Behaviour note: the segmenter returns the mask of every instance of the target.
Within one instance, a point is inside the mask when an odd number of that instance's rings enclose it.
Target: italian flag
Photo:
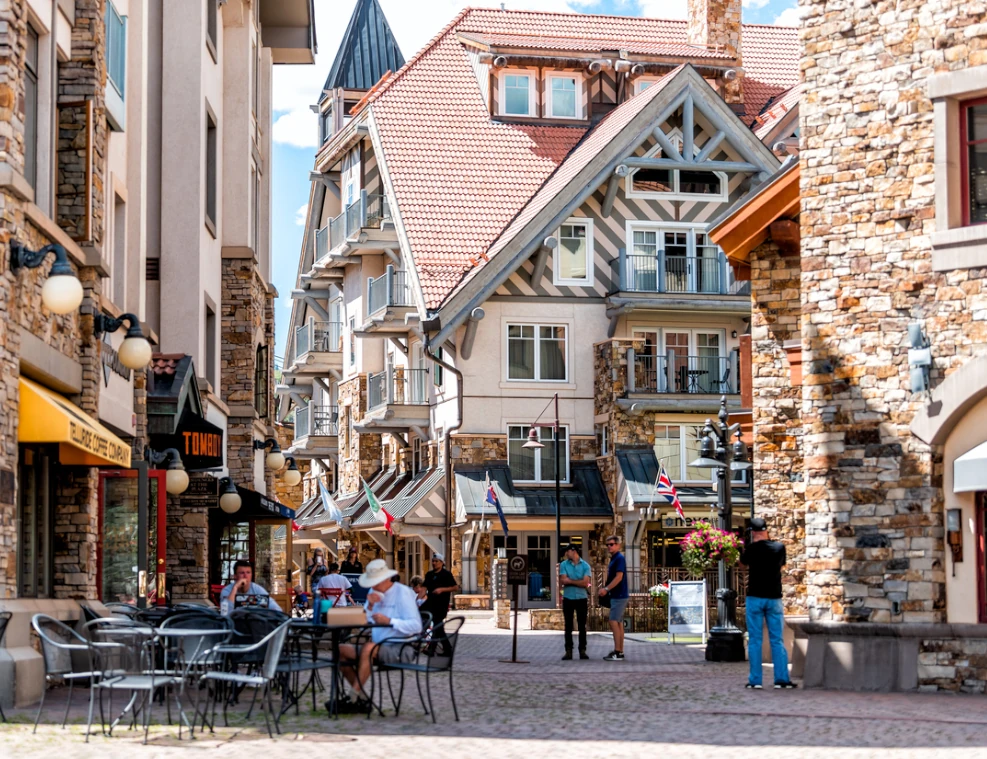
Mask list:
[[[367,496],[370,507],[378,520],[384,523],[385,528],[388,533],[393,534],[392,526],[393,518],[383,507],[378,500],[365,481],[361,478],[362,483]]]

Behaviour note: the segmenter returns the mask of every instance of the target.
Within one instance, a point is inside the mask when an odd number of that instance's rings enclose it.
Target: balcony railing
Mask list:
[[[318,352],[331,353],[342,352],[342,322],[328,322],[310,320],[304,325],[295,329],[295,356],[299,357],[309,352]]]
[[[691,356],[676,354],[675,350],[668,350],[665,355],[649,354],[635,354],[632,348],[628,350],[628,367],[633,366],[633,374],[628,377],[627,388],[628,393],[647,393],[714,394],[718,395],[738,393],[737,377],[738,373],[737,352],[733,351],[729,357],[711,356]]]
[[[311,436],[338,436],[338,406],[309,404],[295,409],[295,420],[294,439],[299,440]]]
[[[388,307],[395,306],[408,306],[412,305],[407,273],[403,271],[398,271],[389,265],[384,274],[376,278],[369,278],[368,285],[368,315],[372,315]]]
[[[620,288],[623,292],[668,293],[739,294],[744,283],[731,283],[725,255],[696,257],[667,255],[661,250],[655,255],[629,254],[622,247],[618,257]]]
[[[410,369],[399,367],[368,375],[368,408],[372,410],[387,404],[406,405],[424,405],[428,403],[427,383],[428,371],[424,369]]]
[[[348,206],[324,228],[316,232],[316,261],[341,246],[348,238],[363,229],[378,229],[382,227],[383,222],[391,219],[390,209],[386,197],[382,194],[372,194],[362,191],[360,197]]]

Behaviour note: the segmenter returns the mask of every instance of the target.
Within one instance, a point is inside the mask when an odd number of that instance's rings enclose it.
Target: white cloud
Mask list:
[[[687,18],[687,0],[640,0],[639,5],[640,11],[642,16],[659,19],[678,20],[682,20]]]
[[[295,220],[295,224],[299,226],[304,226],[306,222],[307,213],[308,209],[308,204],[303,204],[296,212]]]
[[[773,24],[783,26],[800,26],[800,14],[798,6],[794,6],[785,9],[774,19]]]
[[[275,142],[289,145],[300,148],[316,148],[318,141],[317,136],[317,120],[312,112],[306,106],[290,110],[277,117],[273,126],[273,138]]]
[[[758,9],[763,7],[768,4],[769,0],[742,0],[742,4],[744,8]]]

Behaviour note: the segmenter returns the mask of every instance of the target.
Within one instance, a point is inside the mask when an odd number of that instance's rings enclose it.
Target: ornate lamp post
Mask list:
[[[280,445],[274,438],[268,438],[262,441],[257,440],[253,441],[253,446],[255,450],[264,450],[270,448],[270,452],[266,455],[265,462],[266,468],[272,471],[277,471],[283,468],[286,462],[286,458],[282,452]]]
[[[729,425],[726,404],[726,396],[722,396],[717,422],[707,418],[702,435],[699,458],[691,463],[691,467],[715,469],[717,478],[717,503],[719,515],[719,528],[726,531],[732,529],[732,472],[752,469],[747,449],[741,438],[740,423]],[[717,625],[711,629],[706,651],[706,661],[745,661],[744,635],[736,625],[736,591],[733,587],[734,574],[721,559],[718,566],[717,613]],[[736,439],[731,446],[730,438],[735,435]]]
[[[553,423],[542,423],[538,421],[548,408],[548,405],[530,426],[528,441],[523,444],[521,448],[530,449],[542,449],[546,446],[539,440],[538,427],[554,429],[554,460],[556,533],[555,537],[556,555],[556,563],[558,563],[561,549],[561,483],[560,463],[562,451],[559,441],[560,424],[558,408],[559,396],[557,392],[549,405],[554,404],[554,414],[555,418]],[[556,590],[556,600],[557,608],[561,608],[560,590],[558,584],[557,572],[553,572],[554,579],[553,584]]]

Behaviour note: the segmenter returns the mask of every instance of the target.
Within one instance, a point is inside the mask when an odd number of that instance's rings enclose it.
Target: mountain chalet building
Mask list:
[[[625,533],[631,579],[639,584],[680,565],[678,543],[694,520],[709,518],[715,499],[709,472],[688,467],[698,449],[697,432],[726,395],[731,412],[742,412],[742,375],[751,368],[742,351],[751,316],[748,282],[736,281],[722,252],[705,234],[708,222],[778,169],[797,129],[798,51],[796,29],[741,24],[741,1],[689,0],[689,21],[474,9],[465,10],[406,64],[376,0],[359,0],[318,105],[322,143],[317,152],[280,395],[280,418],[294,414],[294,440],[288,453],[313,463],[295,539],[295,562],[317,544],[333,552],[356,544],[364,561],[381,554],[407,578],[425,572],[431,552],[444,552],[461,584],[460,606],[484,606],[490,598],[489,569],[497,548],[528,555],[531,572],[522,607],[553,606],[552,574],[556,562],[554,456],[561,456],[562,541],[583,544],[589,561],[599,566],[607,533]],[[680,491],[687,520],[650,496],[660,459]],[[369,508],[360,481],[364,478],[395,520],[393,537]],[[485,495],[487,475],[496,487],[511,529],[506,540]],[[343,511],[340,525],[323,512],[316,479],[326,482]],[[533,422],[553,424],[556,392],[561,428],[536,427],[543,449],[523,449]],[[750,507],[749,484],[739,481],[734,493],[737,512]]]

